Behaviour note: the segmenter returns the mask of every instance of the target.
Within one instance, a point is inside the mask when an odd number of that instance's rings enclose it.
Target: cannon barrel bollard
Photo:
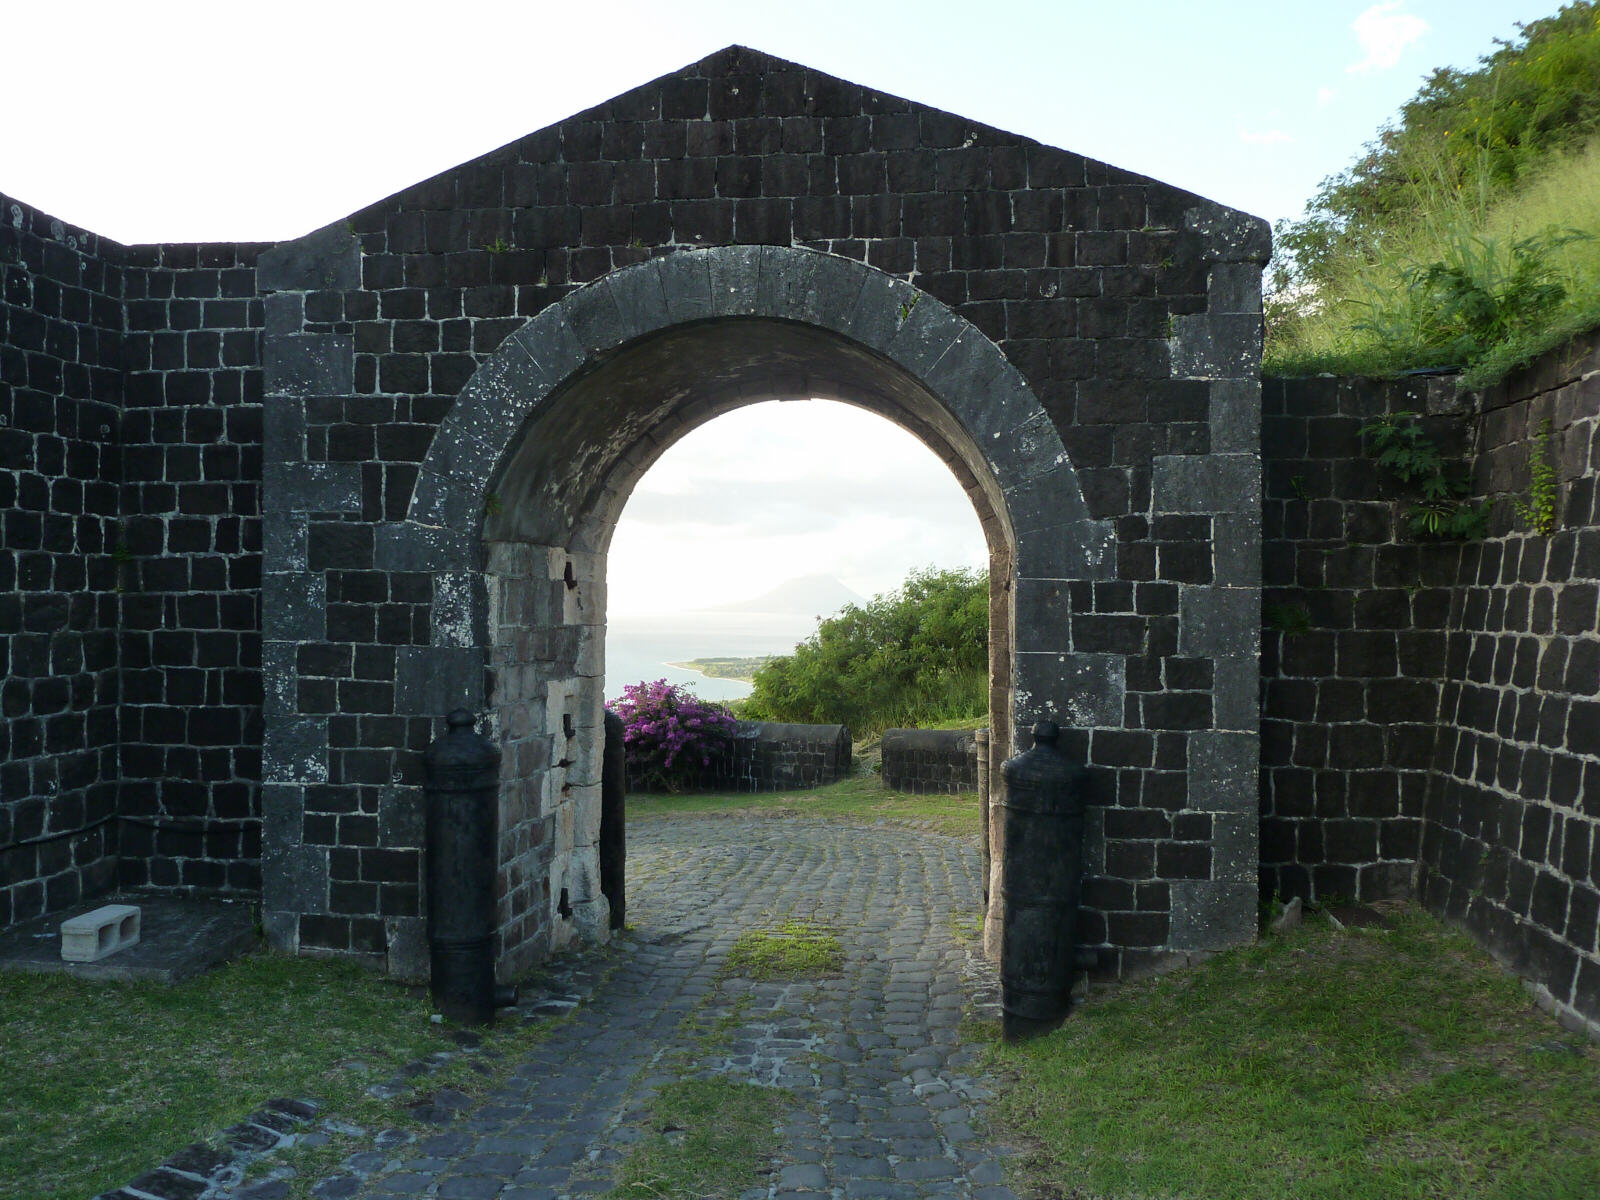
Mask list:
[[[601,811],[599,846],[600,887],[610,906],[609,928],[617,930],[624,928],[626,899],[625,876],[626,842],[625,816],[627,779],[626,772],[625,723],[619,715],[606,709],[604,720],[604,744],[602,764]]]
[[[1060,730],[1054,722],[1041,721],[1033,728],[1034,748],[1003,763],[1004,796],[997,809],[1004,860],[1001,954],[1003,1036],[1010,1041],[1055,1029],[1067,1015],[1075,954],[1077,915],[1081,886],[1084,828],[1083,769],[1065,757],[1057,745]]]
[[[459,708],[446,717],[448,728],[425,752],[426,839],[431,990],[436,1008],[444,1015],[463,1024],[474,1025],[492,1022],[497,998],[494,977],[493,937],[495,929],[496,827],[500,750],[474,730],[474,714]]]

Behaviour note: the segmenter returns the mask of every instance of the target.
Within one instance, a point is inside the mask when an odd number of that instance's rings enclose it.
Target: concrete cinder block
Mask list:
[[[65,921],[61,924],[61,956],[65,962],[94,962],[137,944],[140,940],[141,922],[141,908],[133,905],[107,905]]]

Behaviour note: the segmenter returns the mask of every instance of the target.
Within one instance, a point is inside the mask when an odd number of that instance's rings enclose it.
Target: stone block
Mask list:
[[[1262,310],[1262,267],[1255,262],[1218,262],[1210,269],[1207,293],[1207,311],[1214,314],[1249,314],[1259,316]]]
[[[395,698],[396,714],[441,718],[458,707],[477,713],[483,709],[484,651],[477,647],[427,646],[404,646],[397,648]]]
[[[965,321],[927,293],[912,288],[909,299],[902,302],[896,311],[900,319],[899,327],[886,346],[882,347],[883,352],[918,379],[922,379],[970,326]]]
[[[263,383],[267,396],[343,396],[354,391],[354,347],[352,338],[339,334],[286,334],[265,337],[263,347]]]
[[[264,847],[270,846],[274,851],[286,851],[303,841],[304,786],[290,784],[265,783],[261,789],[262,834]]]
[[[271,510],[262,515],[262,542],[263,568],[270,573],[298,573],[307,571],[307,514],[289,512],[282,510]]]
[[[137,944],[141,933],[141,911],[138,905],[111,904],[66,920],[60,926],[62,960],[70,962],[94,962]]]
[[[1171,903],[1170,943],[1173,949],[1213,951],[1248,944],[1255,939],[1257,920],[1257,885],[1250,881],[1174,881],[1169,884]]]
[[[424,803],[421,788],[392,787],[383,789],[379,798],[378,821],[379,843],[386,848],[405,847],[422,847],[424,839]]]
[[[564,305],[554,305],[546,309],[513,336],[552,387],[560,385],[581,367],[589,357],[589,353],[566,318]]]
[[[384,921],[386,944],[386,973],[391,977],[404,982],[415,983],[425,982],[431,977],[430,952],[426,918],[418,917],[386,917]]]
[[[850,319],[850,331],[855,340],[875,350],[887,353],[887,348],[898,332],[913,303],[921,294],[917,289],[886,274],[872,271],[865,276]]]
[[[328,740],[327,718],[319,716],[270,719],[265,723],[262,766],[264,783],[322,783],[328,780],[327,751]]]
[[[1229,208],[1210,200],[1201,200],[1198,204],[1185,210],[1183,216],[1185,229],[1202,235],[1205,239],[1204,256],[1207,261],[1253,263],[1263,266],[1270,256],[1272,247],[1270,226],[1263,219]]]
[[[292,716],[298,711],[296,653],[300,643],[295,641],[265,641],[262,648],[263,714],[269,716]]]
[[[320,512],[339,513],[359,511],[361,504],[361,466],[355,463],[269,462],[263,466],[263,509],[269,512]]]
[[[1210,384],[1209,436],[1212,453],[1236,453],[1259,454],[1261,445],[1261,386],[1258,379],[1218,379]]]
[[[1260,587],[1262,575],[1261,546],[1261,521],[1259,512],[1221,514],[1213,519],[1213,557],[1214,581],[1222,586]]]
[[[1171,373],[1174,378],[1220,380],[1254,378],[1259,368],[1261,353],[1261,329],[1259,316],[1214,315],[1207,313],[1174,317],[1175,334],[1169,341]]]
[[[276,246],[260,255],[256,265],[257,285],[261,291],[295,291],[352,290],[361,287],[361,253],[359,241],[346,222],[340,221],[297,239]]]
[[[1059,433],[1050,417],[1041,410],[1035,410],[1032,416],[1000,437],[991,437],[980,443],[979,447],[995,478],[1013,491],[1026,482],[1036,479],[1051,479],[1055,493],[1070,496],[1079,491],[1069,456],[1061,442]]]
[[[374,565],[378,570],[412,572],[432,572],[470,569],[480,553],[479,545],[469,532],[458,529],[406,522],[380,525],[375,529]]]
[[[1108,521],[1083,521],[1061,526],[1018,529],[1016,533],[1017,548],[1016,567],[1018,575],[1040,579],[1077,580],[1114,579],[1116,570],[1114,533]]]
[[[1183,589],[1180,598],[1179,653],[1190,657],[1253,657],[1259,653],[1260,631],[1260,594],[1258,589],[1190,586]]]
[[[300,914],[322,914],[328,912],[328,852],[326,847],[299,844],[285,847],[270,847],[264,844],[262,854],[263,910]]]
[[[262,415],[263,429],[263,458],[268,463],[301,462],[305,457],[306,416],[304,399],[298,396],[277,395],[264,399]]]
[[[1254,655],[1238,657],[1220,657],[1213,660],[1213,718],[1216,729],[1254,733],[1259,726],[1260,712],[1259,704],[1260,662]]]
[[[711,313],[715,316],[748,316],[757,315],[761,265],[761,247],[753,246],[724,247],[714,255],[708,255]]]
[[[262,577],[262,635],[266,640],[293,642],[321,641],[325,636],[326,580],[321,573],[299,572],[271,572]]]
[[[1212,819],[1212,874],[1215,881],[1253,883],[1257,879],[1260,865],[1259,842],[1259,819],[1254,811],[1215,814]]]
[[[711,281],[709,267],[710,256],[691,251],[673,254],[656,260],[651,264],[657,271],[669,320],[676,324],[706,319],[712,315],[711,294]]]
[[[431,608],[431,642],[435,647],[478,647],[486,641],[486,617],[481,577],[470,572],[441,572],[434,575],[433,600]]]
[[[481,525],[485,498],[482,490],[465,485],[456,480],[424,470],[418,473],[407,520],[417,524],[459,531],[477,530]]]
[[[1258,527],[1261,504],[1261,463],[1254,454],[1213,454],[1192,456],[1164,455],[1152,459],[1152,506],[1157,513],[1234,513],[1254,516]]]
[[[659,270],[649,262],[615,272],[606,278],[620,317],[625,340],[632,340],[669,325],[670,319]]]
[[[1260,764],[1259,738],[1255,734],[1238,732],[1198,731],[1190,735],[1187,754],[1188,810],[1224,813],[1256,813],[1258,806],[1258,775]]]
[[[302,332],[305,324],[304,307],[304,295],[295,291],[267,295],[264,299],[264,332],[269,336],[290,335]]]
[[[1016,656],[1015,707],[1017,728],[1023,731],[1042,719],[1054,720],[1064,728],[1121,727],[1124,719],[1125,661],[1120,655],[1018,652]]]

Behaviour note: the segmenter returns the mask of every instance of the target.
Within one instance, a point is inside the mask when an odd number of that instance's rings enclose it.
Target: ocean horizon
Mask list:
[[[789,614],[709,613],[610,619],[606,635],[604,695],[608,702],[620,696],[623,686],[665,678],[671,684],[684,685],[703,699],[722,701],[739,699],[751,694],[751,684],[740,680],[715,678],[669,664],[701,658],[722,657],[749,657],[786,654],[813,631],[815,622]]]

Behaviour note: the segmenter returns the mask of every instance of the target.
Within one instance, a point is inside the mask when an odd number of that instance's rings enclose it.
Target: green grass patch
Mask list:
[[[698,1200],[703,1197],[734,1197],[762,1182],[759,1172],[767,1166],[780,1145],[773,1128],[790,1096],[787,1092],[721,1078],[681,1081],[664,1086],[651,1101],[648,1116],[650,1135],[632,1148],[618,1170],[618,1183],[608,1195],[622,1200]]]
[[[991,1115],[1003,1134],[1024,1147],[1018,1183],[1046,1195],[1399,1200],[1408,1197],[1589,1197],[1600,1195],[1600,1055],[1532,1009],[1521,987],[1464,940],[1424,914],[1401,914],[1392,929],[1332,932],[1319,921],[1264,944],[1226,954],[1198,968],[1131,985],[1091,999],[1056,1033],[1028,1044],[991,1046],[992,1066],[1006,1078]]]
[[[859,823],[873,823],[883,820],[915,824],[947,835],[977,837],[980,826],[979,800],[976,792],[947,795],[916,795],[885,788],[877,776],[857,775],[814,790],[755,794],[697,794],[675,795],[631,794],[628,799],[629,820],[702,815],[795,817],[800,816]]]
[[[774,929],[745,931],[735,942],[725,960],[728,972],[759,980],[791,979],[824,975],[838,971],[843,965],[843,947],[837,935],[825,928],[804,922],[788,921]]]
[[[85,1196],[118,1187],[194,1141],[205,1141],[277,1096],[318,1098],[325,1114],[364,1124],[406,1125],[404,1100],[379,1101],[365,1095],[367,1086],[390,1078],[400,1066],[436,1052],[457,1049],[446,1027],[430,1023],[430,1005],[422,994],[352,965],[257,953],[180,985],[87,982],[56,975],[0,975],[0,1075],[8,1092],[0,1121],[0,1195],[17,1198]],[[420,1092],[450,1085],[471,1092],[486,1086],[477,1056],[466,1056],[415,1082]],[[539,1032],[518,1025],[495,1031],[485,1042],[489,1047],[532,1042]]]

